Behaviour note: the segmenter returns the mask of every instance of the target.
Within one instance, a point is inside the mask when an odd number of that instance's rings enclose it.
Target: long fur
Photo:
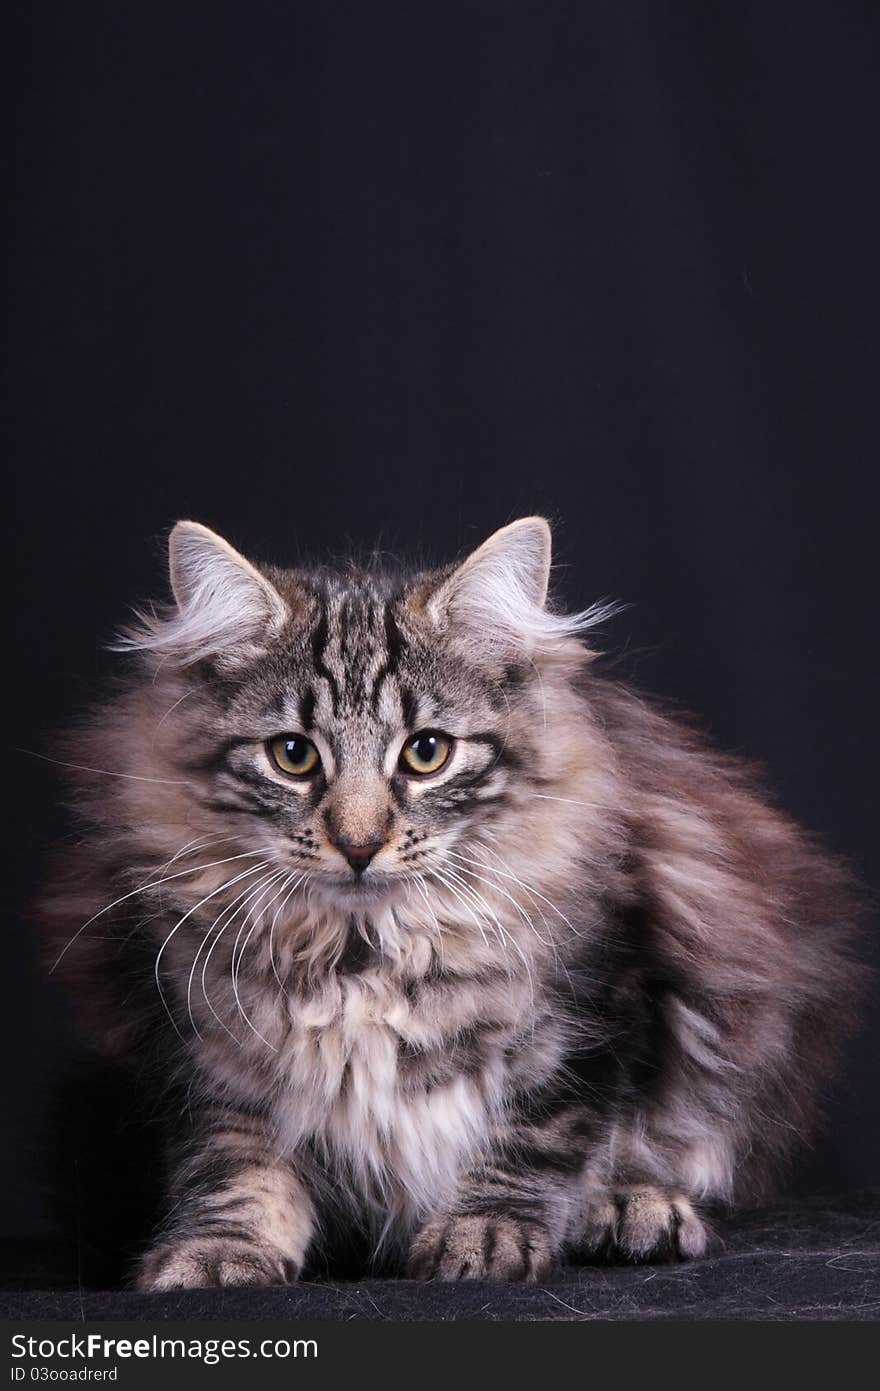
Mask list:
[[[125,1059],[165,1112],[168,1134],[167,1220],[135,1272],[142,1288],[294,1279],[338,1227],[363,1230],[374,1253],[400,1259],[413,1276],[539,1278],[567,1250],[641,1258],[703,1251],[706,1208],[756,1198],[795,1144],[809,1137],[861,975],[851,952],[858,907],[847,871],[769,802],[751,768],[710,750],[697,732],[606,676],[580,638],[597,611],[567,617],[546,608],[550,531],[536,518],[501,530],[460,566],[400,579],[369,573],[292,572],[253,565],[205,528],[182,522],[171,536],[175,606],[126,638],[133,664],[120,689],[86,720],[66,752],[83,839],[57,861],[40,909],[54,970],[70,979],[89,1033],[104,1052]],[[398,758],[407,738],[426,728],[455,737],[450,761],[428,779],[408,777]],[[292,731],[313,739],[322,760],[316,776],[296,782],[271,763],[268,741]],[[343,851],[348,844],[381,846],[366,870],[352,869]]]

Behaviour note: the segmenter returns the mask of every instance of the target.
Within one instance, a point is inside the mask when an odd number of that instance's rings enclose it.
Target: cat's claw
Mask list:
[[[547,1232],[540,1224],[500,1215],[458,1215],[432,1218],[416,1236],[410,1251],[406,1272],[410,1278],[447,1280],[484,1279],[533,1282],[546,1277],[555,1265],[556,1254]]]

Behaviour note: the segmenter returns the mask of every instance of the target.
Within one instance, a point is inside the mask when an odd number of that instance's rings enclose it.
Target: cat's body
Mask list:
[[[406,579],[257,570],[204,528],[182,523],[171,538],[176,611],[143,624],[138,671],[78,736],[71,754],[88,835],[58,874],[44,905],[60,967],[76,981],[90,1027],[107,1050],[134,1060],[143,1084],[166,1094],[170,1132],[168,1220],[137,1274],[142,1287],[283,1280],[300,1271],[332,1223],[363,1227],[374,1249],[399,1255],[413,1275],[539,1277],[565,1249],[618,1252],[628,1258],[702,1251],[706,1232],[696,1206],[751,1198],[812,1121],[817,1088],[833,1058],[857,977],[848,949],[855,910],[846,873],[756,792],[752,775],[600,673],[577,637],[590,615],[564,619],[543,609],[550,555],[547,525],[533,518],[500,532],[459,568]]]

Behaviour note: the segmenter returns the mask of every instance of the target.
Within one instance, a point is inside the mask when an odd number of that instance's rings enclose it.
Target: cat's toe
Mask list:
[[[617,1239],[621,1252],[629,1259],[640,1261],[678,1257],[693,1258],[704,1254],[707,1242],[706,1227],[685,1195],[665,1192],[647,1185],[634,1188],[619,1196],[620,1214]]]
[[[508,1217],[491,1215],[459,1215],[431,1220],[418,1234],[411,1249],[407,1269],[410,1278],[447,1280],[484,1279],[515,1281],[535,1281],[546,1277],[555,1263],[555,1253],[546,1230],[539,1224]]]
[[[182,1240],[161,1245],[148,1252],[141,1261],[135,1275],[135,1288],[144,1291],[163,1291],[179,1289],[226,1286],[271,1285],[291,1283],[299,1273],[295,1262],[287,1260],[277,1251],[244,1242],[213,1238]]]
[[[666,1191],[650,1185],[637,1185],[596,1200],[587,1213],[582,1246],[587,1251],[630,1261],[644,1262],[675,1259],[692,1259],[704,1254],[708,1241],[707,1227],[688,1198],[680,1193]]]

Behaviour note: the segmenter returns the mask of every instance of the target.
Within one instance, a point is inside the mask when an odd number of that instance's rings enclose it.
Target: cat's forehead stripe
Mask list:
[[[315,673],[326,682],[329,690],[334,713],[338,712],[340,700],[340,691],[337,677],[327,664],[325,659],[328,643],[329,628],[327,606],[322,606],[319,613],[318,621],[312,633],[311,650]]]
[[[326,592],[321,596],[318,616],[312,632],[310,645],[314,673],[324,685],[334,716],[355,711],[372,713],[376,717],[389,713],[383,695],[386,685],[396,677],[407,645],[396,615],[393,599],[381,597],[369,590],[364,593],[347,588],[338,593]],[[406,694],[394,687],[394,706],[411,714],[415,708],[411,691]],[[316,702],[313,691],[305,703],[304,713],[312,723]]]

